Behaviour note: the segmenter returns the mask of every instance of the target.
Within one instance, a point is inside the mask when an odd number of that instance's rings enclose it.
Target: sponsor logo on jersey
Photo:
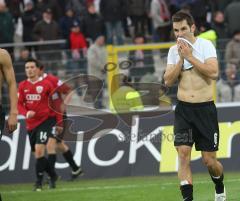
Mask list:
[[[36,89],[37,93],[42,93],[43,89],[43,86],[37,86]]]
[[[37,94],[27,94],[26,97],[27,100],[30,101],[37,101],[41,100],[41,95]]]

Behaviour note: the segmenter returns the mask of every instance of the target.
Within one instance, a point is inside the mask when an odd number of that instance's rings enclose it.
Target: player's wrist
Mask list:
[[[17,116],[18,114],[18,112],[16,111],[11,111],[10,110],[9,115],[13,116]]]
[[[193,55],[188,55],[187,57],[186,55],[186,60],[190,61],[194,58]]]

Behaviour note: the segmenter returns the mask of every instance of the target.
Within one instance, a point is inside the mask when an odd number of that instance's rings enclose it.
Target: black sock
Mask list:
[[[180,191],[181,189],[182,196],[184,200],[185,201],[192,201],[193,199],[193,185],[189,184],[184,185],[180,186]]]
[[[55,166],[56,158],[56,154],[48,154],[48,168],[47,168],[49,176],[52,177],[56,177]]]
[[[215,189],[217,194],[220,194],[224,192],[224,184],[223,183],[224,175],[222,174],[221,176],[217,177],[215,177],[211,176],[212,180],[213,181],[215,185]]]
[[[75,171],[79,169],[79,168],[76,164],[73,158],[73,155],[71,151],[69,150],[64,153],[63,154],[64,157],[67,162],[68,162],[74,172]]]
[[[45,157],[41,157],[41,158],[36,159],[36,170],[37,182],[40,184],[42,184],[44,170],[46,169],[47,161]]]

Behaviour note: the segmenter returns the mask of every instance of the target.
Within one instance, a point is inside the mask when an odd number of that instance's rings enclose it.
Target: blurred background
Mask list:
[[[79,74],[90,74],[103,80],[107,89],[108,75],[104,70],[104,66],[114,52],[118,58],[114,60],[118,67],[120,62],[129,60],[131,65],[123,73],[130,76],[133,82],[161,82],[163,72],[166,67],[166,58],[168,49],[173,43],[162,48],[155,45],[175,41],[171,29],[171,15],[180,9],[188,11],[194,16],[198,30],[199,37],[207,38],[213,42],[217,49],[220,69],[220,76],[216,83],[216,102],[236,102],[240,100],[239,70],[240,66],[240,24],[238,23],[240,6],[240,2],[236,0],[151,0],[58,0],[0,0],[0,47],[7,49],[10,53],[13,59],[17,82],[25,80],[24,63],[30,56],[39,59],[45,67],[46,71],[58,76],[63,80]],[[102,108],[109,108],[107,91],[106,89],[100,98],[100,103],[95,107]],[[172,87],[168,94],[168,98],[172,103],[176,103],[176,88]],[[108,45],[125,48],[119,52],[106,50]],[[8,107],[6,92],[3,96],[3,105]],[[78,102],[81,93],[77,93],[75,102]],[[154,45],[146,49],[140,48],[150,44]],[[128,49],[132,44],[136,47]]]

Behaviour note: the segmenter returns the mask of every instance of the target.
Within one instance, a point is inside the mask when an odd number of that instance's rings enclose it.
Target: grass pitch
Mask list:
[[[57,183],[57,188],[53,190],[48,190],[46,185],[42,192],[32,192],[33,184],[27,184],[5,185],[0,185],[0,193],[1,191],[3,201],[182,201],[180,194],[178,181],[176,175],[172,175],[170,176],[138,177],[132,177],[112,179],[82,180],[75,181],[73,182],[61,181]],[[194,174],[194,201],[214,201],[214,187],[208,175],[206,174]],[[227,201],[240,201],[240,189],[239,185],[240,181],[240,173],[225,173],[225,184],[227,192]]]

